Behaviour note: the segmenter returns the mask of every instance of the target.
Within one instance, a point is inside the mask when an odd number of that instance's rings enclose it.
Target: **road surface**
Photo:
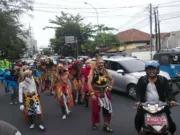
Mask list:
[[[105,133],[102,129],[103,123],[101,122],[102,123],[100,128],[96,131],[92,130],[91,126],[91,122],[90,115],[91,117],[90,108],[85,108],[82,106],[76,106],[71,109],[72,111],[71,115],[66,120],[62,120],[61,117],[61,112],[60,108],[57,103],[53,98],[52,96],[47,96],[42,94],[41,99],[41,101],[45,118],[44,119],[44,124],[47,130],[43,132],[36,128],[30,131],[28,126],[23,120],[23,115],[21,111],[20,113],[19,106],[20,105],[10,105],[9,102],[10,97],[8,95],[4,96],[4,91],[2,85],[0,87],[0,105],[1,109],[0,114],[0,119],[10,123],[19,129],[22,133],[22,135],[59,135],[57,134],[66,135],[105,135],[109,133]],[[114,131],[113,135],[136,135],[136,133],[134,127],[134,117],[137,109],[133,109],[134,103],[134,101],[121,94],[112,94],[113,115],[111,127],[112,127]],[[180,117],[179,115],[180,111],[180,107],[173,108],[172,115],[172,116],[178,127],[180,128]],[[180,101],[180,95],[178,95],[176,99]],[[178,133],[180,133],[180,129],[178,129]]]

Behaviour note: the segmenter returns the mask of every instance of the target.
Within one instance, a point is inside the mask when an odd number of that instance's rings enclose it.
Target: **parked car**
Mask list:
[[[128,95],[134,98],[135,98],[136,94],[135,87],[137,83],[139,78],[142,76],[146,75],[145,68],[145,62],[136,58],[130,57],[112,57],[110,58],[103,58],[105,62],[105,66],[108,70],[108,71],[112,76],[114,79],[114,84],[113,88],[114,90],[127,93]],[[168,73],[163,71],[160,71],[160,75],[164,76],[165,77],[171,82],[171,79]]]

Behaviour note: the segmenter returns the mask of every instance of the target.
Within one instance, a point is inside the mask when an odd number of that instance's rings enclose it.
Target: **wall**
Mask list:
[[[119,50],[114,48],[107,51],[108,52],[120,51],[124,51],[125,49],[125,51],[134,50],[135,48],[135,51],[137,47],[141,46],[145,46],[148,44],[144,43],[131,43],[133,44],[129,44],[122,46],[119,47]]]
[[[147,51],[143,52],[132,52],[132,56],[136,56],[137,58],[147,62],[147,61],[151,60],[151,58],[150,51]],[[152,58],[155,53],[155,51],[152,52]]]

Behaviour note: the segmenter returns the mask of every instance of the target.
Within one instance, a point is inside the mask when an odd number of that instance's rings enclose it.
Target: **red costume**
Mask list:
[[[80,73],[80,78],[79,76],[80,79],[83,83],[82,98],[82,102],[84,102],[85,100],[86,106],[87,108],[88,106],[88,101],[89,97],[88,93],[89,95],[88,90],[89,90],[87,82],[88,82],[88,77],[91,70],[90,61],[91,60],[86,60],[85,64],[87,65],[82,69]],[[84,81],[82,80],[84,77]]]
[[[82,94],[81,90],[82,88],[82,82],[83,81],[79,80],[79,76],[81,69],[81,61],[76,60],[78,61],[73,61],[69,67],[68,69],[70,74],[71,80],[72,78],[73,86],[72,91],[73,97],[75,104],[81,104],[81,100]]]

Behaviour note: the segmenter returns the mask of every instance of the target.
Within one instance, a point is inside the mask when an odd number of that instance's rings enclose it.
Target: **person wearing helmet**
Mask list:
[[[150,61],[146,63],[145,66],[146,75],[139,78],[136,88],[136,96],[137,100],[136,104],[135,104],[138,109],[137,108],[137,113],[135,117],[135,127],[138,133],[140,134],[140,131],[144,123],[144,114],[143,110],[140,106],[140,102],[141,103],[148,101],[157,102],[161,101],[164,102],[168,100],[170,102],[170,106],[172,107],[176,105],[176,102],[172,93],[172,88],[169,83],[167,79],[159,74],[160,70],[159,68],[160,66],[158,62],[156,61]],[[164,111],[166,114],[168,119],[169,125],[169,131],[172,135],[176,135],[176,126],[172,119],[170,115],[171,113],[169,108],[168,107],[164,109]]]

